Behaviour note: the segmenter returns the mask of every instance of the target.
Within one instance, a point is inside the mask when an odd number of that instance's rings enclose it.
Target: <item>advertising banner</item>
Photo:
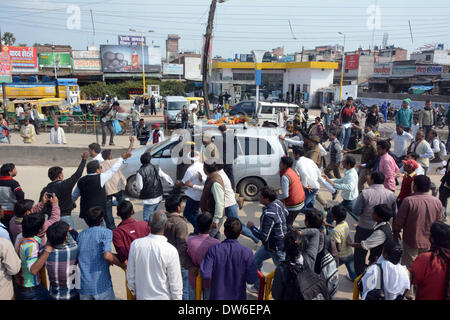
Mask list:
[[[94,60],[95,59],[90,60],[86,59],[74,59],[73,62],[73,69],[74,71],[78,70],[93,71],[101,71],[101,63],[100,59]]]
[[[183,73],[183,65],[181,64],[174,64],[164,63],[163,66],[163,74],[168,75],[182,75]]]
[[[71,54],[68,52],[44,52],[39,54],[39,67],[42,68],[51,68],[55,67],[55,63],[57,68],[72,68]]]
[[[108,45],[100,45],[100,53],[102,64],[102,71],[106,73],[140,72],[142,72],[142,62],[144,60],[145,72],[161,72],[161,65],[154,65],[149,63],[149,50],[147,46],[144,46],[144,56],[142,56],[142,48],[139,46],[130,46]]]
[[[6,46],[2,46],[2,51],[8,54],[11,62],[12,68],[12,73],[34,73],[38,72],[38,65],[36,49],[35,47],[26,47]]]
[[[96,50],[76,50],[72,51],[72,58],[75,59],[100,59],[100,51]]]
[[[392,69],[392,76],[400,77],[409,76],[414,76],[416,73],[416,66],[411,65],[409,66],[394,66]]]
[[[138,36],[120,35],[118,37],[118,45],[135,46],[141,46],[143,39],[144,44],[146,43],[146,39],[144,35],[144,37]]]
[[[345,58],[345,69],[350,70],[354,70],[358,69],[359,65],[359,55],[355,54],[356,55],[346,55]]]
[[[375,64],[374,65],[374,72],[373,77],[390,77],[392,74],[392,63],[377,63]]]
[[[12,81],[12,72],[11,63],[9,55],[5,52],[0,52],[0,83],[11,83]]]
[[[416,69],[416,75],[441,75],[443,72],[443,66],[417,66]]]

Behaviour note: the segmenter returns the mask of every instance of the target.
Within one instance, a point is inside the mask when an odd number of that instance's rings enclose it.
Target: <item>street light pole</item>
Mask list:
[[[143,97],[146,93],[145,76],[145,64],[144,45],[144,40],[143,36],[144,32],[142,31],[138,31],[134,29],[129,29],[129,31],[136,32],[136,33],[140,32],[141,34],[141,39],[142,57],[142,65],[143,83]],[[149,33],[153,32],[153,30],[148,30]]]
[[[346,35],[341,32],[338,32],[339,34],[344,36],[344,41],[342,53],[341,73],[340,85],[339,98],[339,102],[341,102],[342,95],[343,81],[344,68],[345,60],[345,43]]]

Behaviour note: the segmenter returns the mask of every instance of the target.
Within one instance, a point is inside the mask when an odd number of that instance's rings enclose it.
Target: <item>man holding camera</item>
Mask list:
[[[63,168],[55,166],[48,169],[48,176],[51,181],[47,186],[43,188],[40,194],[40,200],[45,192],[48,194],[55,194],[59,200],[59,205],[61,212],[61,220],[67,223],[70,227],[74,228],[74,223],[71,214],[76,204],[72,200],[72,190],[82,175],[88,158],[90,156],[88,151],[86,151],[81,154],[81,161],[75,173],[69,178],[64,180]],[[69,242],[73,241],[72,240],[71,236],[69,236]]]
[[[118,101],[114,101],[111,107],[107,108],[106,111],[101,117],[102,140],[102,146],[105,146],[106,142],[106,128],[109,130],[110,134],[110,138],[109,145],[112,146],[114,145],[114,136],[115,134],[113,124],[114,119],[115,121],[120,106]]]

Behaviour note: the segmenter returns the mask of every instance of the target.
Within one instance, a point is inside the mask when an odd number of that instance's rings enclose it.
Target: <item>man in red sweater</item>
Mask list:
[[[122,222],[113,231],[113,243],[116,249],[118,258],[121,262],[127,261],[131,244],[135,239],[141,238],[147,236],[150,232],[150,227],[146,221],[136,221],[132,216],[135,214],[132,203],[130,201],[124,200],[118,204],[117,209],[117,215],[122,218]]]
[[[297,216],[300,212],[304,206],[305,197],[305,193],[301,182],[299,177],[296,172],[292,169],[293,163],[293,158],[286,156],[281,158],[279,167],[280,171],[281,184],[282,194],[278,199],[283,202],[287,209],[289,214],[286,220],[286,226],[292,226]]]
[[[400,207],[400,205],[404,198],[411,195],[413,192],[413,184],[414,178],[416,174],[415,170],[419,167],[418,163],[414,160],[403,160],[405,173],[403,179],[400,192],[397,198],[397,206]]]

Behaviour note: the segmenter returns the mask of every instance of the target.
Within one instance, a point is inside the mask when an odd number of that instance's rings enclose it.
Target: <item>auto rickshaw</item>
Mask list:
[[[206,114],[204,108],[205,103],[203,97],[186,97],[187,101],[188,99],[189,104],[193,103],[197,103],[198,106],[197,113],[198,116],[201,116]],[[190,111],[192,111],[191,109]]]
[[[57,98],[46,98],[38,100],[31,105],[36,105],[38,112],[44,116],[44,119],[41,119],[48,125],[53,125],[54,123],[53,117],[58,115],[59,121],[58,119],[59,124],[73,121],[73,118],[71,118],[71,112],[69,103],[65,99]]]

